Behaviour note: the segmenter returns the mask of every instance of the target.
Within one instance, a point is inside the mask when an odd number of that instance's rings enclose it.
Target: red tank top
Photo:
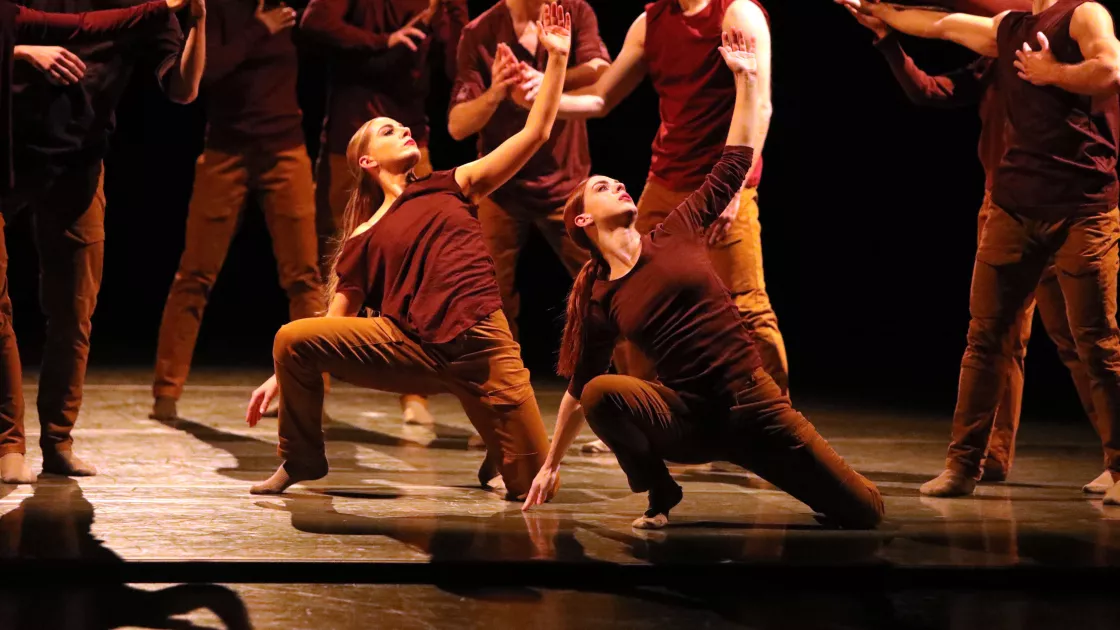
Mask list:
[[[1017,12],[1006,15],[999,26],[998,43],[997,79],[1006,97],[1009,126],[1008,147],[993,182],[993,201],[1006,210],[1031,218],[1049,220],[1108,211],[1117,206],[1120,189],[1116,173],[1118,145],[1120,141],[1120,102],[1115,94],[1095,97],[1076,94],[1051,86],[1036,86],[1018,77],[1015,52],[1027,42],[1036,50],[1038,46],[1037,33],[1042,32],[1049,40],[1052,52],[1060,63],[1075,64],[1084,61],[1079,46],[1068,32],[1074,11],[1088,0],[1061,0],[1039,14]]]
[[[722,25],[725,11],[736,0],[710,0],[708,5],[696,15],[685,16],[677,0],[658,0],[646,6],[645,60],[659,100],[660,126],[653,144],[650,176],[675,191],[692,191],[700,186],[721,156],[729,130],[735,96],[734,78],[718,51],[722,36]],[[759,155],[759,166],[746,185],[757,186],[761,176],[761,159]],[[750,0],[761,8],[757,0]]]

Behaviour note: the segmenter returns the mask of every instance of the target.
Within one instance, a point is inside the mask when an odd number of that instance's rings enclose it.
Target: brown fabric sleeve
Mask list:
[[[153,1],[131,7],[70,14],[66,13],[49,13],[20,6],[16,15],[16,36],[19,43],[42,43],[46,44],[103,38],[131,29],[146,26],[165,18],[170,12],[165,0],[151,0]]]
[[[698,190],[693,193],[666,218],[664,229],[670,233],[684,232],[701,233],[724,211],[741,188],[746,175],[750,168],[754,153],[753,148],[745,146],[726,146],[721,157]]]
[[[618,338],[618,334],[600,304],[593,300],[588,309],[588,315],[584,325],[584,340],[583,347],[567,390],[569,394],[578,399],[586,386],[592,379],[607,372],[610,366],[613,351]]]
[[[450,107],[463,103],[471,101],[482,95],[488,88],[484,76],[489,74],[489,68],[479,54],[479,47],[478,36],[475,28],[468,27],[462,31],[458,46],[456,63],[457,69],[451,94]]]
[[[577,48],[573,57],[576,65],[584,64],[596,59],[601,59],[610,62],[611,58],[608,50],[600,35],[597,17],[592,7],[581,1],[580,3],[571,5],[573,9],[573,28],[577,38]]]

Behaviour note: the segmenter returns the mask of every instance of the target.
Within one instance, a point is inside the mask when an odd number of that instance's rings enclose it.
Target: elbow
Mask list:
[[[197,87],[183,86],[184,87],[172,86],[166,93],[169,100],[178,104],[185,105],[193,103],[198,97],[198,91]]]
[[[526,131],[529,141],[538,148],[547,143],[550,138],[552,125],[539,125],[540,128],[528,129]]]
[[[456,141],[462,141],[466,139],[471,135],[459,124],[452,118],[450,118],[447,127],[449,135]]]

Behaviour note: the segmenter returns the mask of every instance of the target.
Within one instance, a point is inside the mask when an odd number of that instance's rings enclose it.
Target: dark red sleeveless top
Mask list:
[[[1120,102],[1115,94],[1095,97],[1075,94],[1053,86],[1036,86],[1018,77],[1015,52],[1027,43],[1037,50],[1039,31],[1045,35],[1058,62],[1074,65],[1085,60],[1069,30],[1074,11],[1088,0],[1061,0],[1039,14],[1016,12],[1006,15],[998,28],[997,78],[1008,102],[1009,144],[993,183],[993,201],[1003,209],[1030,218],[1050,220],[1109,211],[1117,206],[1120,189],[1116,174],[1118,146],[1120,142]]]
[[[659,0],[646,5],[645,59],[654,88],[658,95],[661,124],[653,143],[650,176],[675,191],[692,191],[699,187],[721,157],[730,125],[736,93],[733,74],[727,67],[718,50],[722,40],[722,25],[725,11],[736,0],[710,0],[708,6],[695,15],[685,16],[677,0]],[[757,186],[761,176],[761,155],[755,159],[760,164],[746,185]],[[750,0],[761,8],[758,0]]]

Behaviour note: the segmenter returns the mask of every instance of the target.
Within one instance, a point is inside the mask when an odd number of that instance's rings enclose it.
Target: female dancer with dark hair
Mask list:
[[[418,179],[411,173],[421,154],[408,129],[388,117],[370,120],[355,134],[347,149],[348,166],[358,180],[343,218],[343,233],[348,236],[334,261],[328,317],[299,320],[283,327],[276,336],[274,351],[276,374],[252,394],[246,420],[252,427],[279,391],[279,452],[284,462],[270,479],[251,488],[254,494],[279,494],[295,483],[324,477],[328,469],[321,426],[325,372],[354,384],[399,393],[456,394],[500,471],[510,498],[524,498],[549,446],[529,378],[503,312],[492,260],[487,256],[474,203],[508,181],[548,139],[559,105],[571,42],[569,14],[556,4],[542,7],[537,29],[549,58],[541,90],[523,129],[486,156],[459,168]],[[363,306],[380,313],[379,318],[354,317]]]
[[[720,52],[736,79],[736,105],[723,155],[702,186],[671,213],[662,224],[643,237],[635,230],[637,207],[620,182],[595,175],[573,193],[566,208],[565,221],[573,239],[592,254],[577,280],[570,297],[559,371],[572,379],[559,411],[556,432],[544,467],[539,472],[523,508],[527,509],[548,499],[558,487],[560,460],[582,427],[584,414],[593,431],[613,450],[634,492],[649,492],[649,510],[632,524],[645,530],[663,527],[684,494],[665,466],[665,460],[691,464],[727,459],[754,471],[842,527],[874,527],[881,521],[884,506],[877,488],[845,463],[789,401],[763,367],[759,353],[726,287],[720,282],[708,255],[703,231],[716,220],[740,188],[753,160],[752,140],[758,103],[754,54],[741,30],[724,33]],[[654,360],[659,383],[620,375],[604,375],[619,337],[625,338]]]

